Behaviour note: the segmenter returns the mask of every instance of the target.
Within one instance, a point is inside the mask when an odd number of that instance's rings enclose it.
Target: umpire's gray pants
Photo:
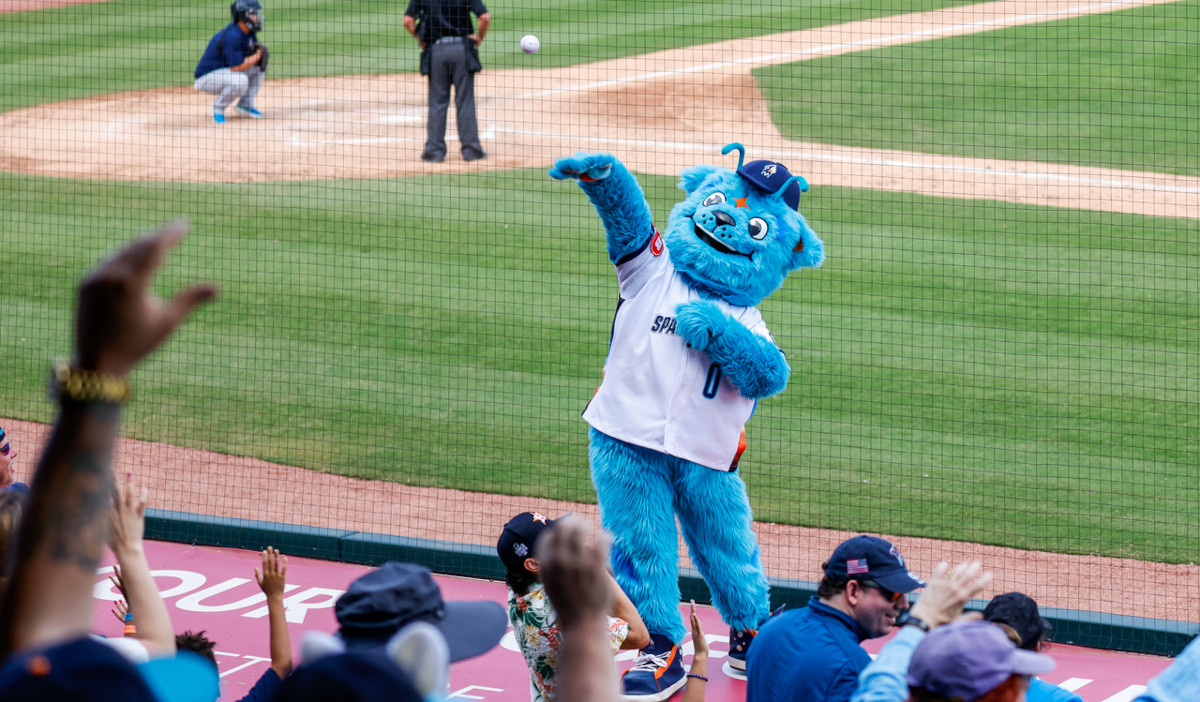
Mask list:
[[[218,95],[213,104],[214,111],[223,112],[237,98],[239,106],[249,109],[254,109],[254,101],[261,87],[264,75],[263,71],[256,65],[238,73],[229,68],[218,69],[202,76],[195,81],[194,86],[195,90]]]
[[[440,158],[445,156],[447,148],[445,143],[446,121],[450,98],[451,84],[454,88],[458,131],[463,155],[479,157],[484,155],[478,134],[473,83],[474,75],[468,71],[465,42],[471,40],[464,38],[457,41],[444,41],[431,46],[428,104],[427,139],[424,150],[425,155]]]

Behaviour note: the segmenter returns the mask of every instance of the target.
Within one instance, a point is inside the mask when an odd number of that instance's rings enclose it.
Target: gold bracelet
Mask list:
[[[61,403],[68,402],[95,402],[117,404],[124,404],[132,397],[132,389],[127,378],[72,367],[65,361],[60,359],[54,363],[51,374],[49,391],[50,397]]]

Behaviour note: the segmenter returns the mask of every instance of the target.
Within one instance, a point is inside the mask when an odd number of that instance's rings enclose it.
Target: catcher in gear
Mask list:
[[[243,116],[257,119],[264,116],[255,106],[255,100],[261,87],[267,64],[268,54],[265,46],[258,41],[257,34],[263,28],[263,9],[259,0],[235,0],[230,7],[232,22],[211,38],[194,72],[196,90],[216,95],[213,105],[213,121],[217,124],[225,124],[225,110],[236,101],[236,112]]]

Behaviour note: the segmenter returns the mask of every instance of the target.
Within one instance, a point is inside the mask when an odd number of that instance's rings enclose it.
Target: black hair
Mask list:
[[[204,657],[216,665],[216,660],[214,650],[216,643],[205,636],[205,629],[198,632],[193,632],[189,630],[175,636],[176,649],[190,651],[196,653]]]
[[[818,584],[817,596],[822,599],[829,599],[839,594],[844,591],[848,583],[852,578],[824,575]],[[828,566],[828,561],[821,565],[822,572],[825,572]]]
[[[523,568],[518,572],[506,567],[505,577],[505,581],[510,588],[519,596],[524,596],[534,584],[538,582],[538,574]]]

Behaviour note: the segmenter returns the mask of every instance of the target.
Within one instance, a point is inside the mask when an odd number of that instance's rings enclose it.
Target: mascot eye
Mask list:
[[[714,206],[726,202],[726,198],[724,194],[720,192],[715,192],[705,198],[702,204],[705,206]]]
[[[769,230],[767,222],[761,218],[755,217],[748,221],[748,233],[756,240],[762,240],[767,234]]]

